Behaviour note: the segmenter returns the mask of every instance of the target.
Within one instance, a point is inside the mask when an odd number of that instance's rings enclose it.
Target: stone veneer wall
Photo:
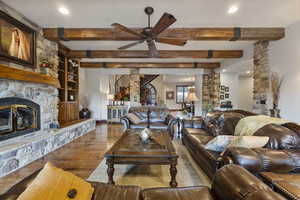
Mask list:
[[[269,78],[270,76],[269,59],[268,50],[269,42],[267,41],[261,41],[254,44],[254,60],[253,58],[254,64],[254,69],[253,74],[254,84],[253,97],[254,99],[253,112],[260,114],[263,114],[268,115],[267,103],[268,101],[268,92],[270,88],[270,82]]]
[[[220,73],[215,72],[214,70],[210,70],[208,73],[204,74],[203,73],[202,86],[202,107],[203,109],[207,108],[208,105],[212,105],[214,107],[218,107],[220,103]]]
[[[58,103],[58,90],[54,87],[42,84],[28,83],[23,82],[19,81],[3,79],[0,79],[0,98],[11,97],[19,97],[28,99],[40,105],[41,111],[41,130],[48,130],[51,123],[57,124],[58,114],[57,101]]]
[[[140,75],[138,74],[131,74],[130,77],[130,99],[131,105],[139,105],[140,103]]]
[[[90,119],[77,124],[72,125],[65,128],[49,131],[39,131],[40,134],[37,134],[33,137],[25,137],[20,141],[16,143],[6,144],[0,146],[0,178],[7,175],[12,172],[40,158],[53,151],[74,140],[81,136],[94,130],[96,125],[95,120]]]

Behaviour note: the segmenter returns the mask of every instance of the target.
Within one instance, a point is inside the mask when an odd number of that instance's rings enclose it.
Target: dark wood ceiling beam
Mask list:
[[[205,63],[143,63],[115,62],[81,62],[80,65],[81,68],[196,68],[213,69],[221,67],[219,62]]]
[[[180,38],[190,40],[220,40],[227,41],[248,40],[252,41],[263,40],[277,40],[282,39],[285,35],[285,29],[276,27],[266,28],[253,27],[251,28],[229,27],[231,28],[170,28],[161,33],[159,37],[165,37]],[[110,28],[44,28],[44,36],[48,39],[56,41],[65,40],[87,40],[126,41],[138,40],[139,39],[135,36],[116,29]],[[140,28],[133,28],[134,31],[140,32],[143,30]]]
[[[159,56],[156,58],[240,58],[244,55],[242,50],[186,50],[160,50],[159,52]],[[116,50],[118,51],[112,50],[72,50],[68,53],[68,57],[73,58],[150,58],[149,51],[127,50]]]

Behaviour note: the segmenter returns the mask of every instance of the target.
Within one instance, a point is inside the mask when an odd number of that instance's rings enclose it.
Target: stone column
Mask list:
[[[269,59],[268,50],[269,42],[267,41],[260,41],[254,44],[253,62],[254,61],[253,77],[254,81],[253,92],[253,101],[254,99],[253,112],[254,112],[258,114],[263,114],[268,115],[267,103],[268,101],[268,93],[270,86],[269,78],[270,76]]]
[[[219,106],[220,102],[220,73],[218,73],[213,70],[209,70],[208,73],[204,74],[203,73],[202,88],[202,107],[204,111],[209,107],[215,108]]]
[[[130,77],[130,102],[132,106],[136,106],[140,104],[140,75],[138,74],[131,74]]]

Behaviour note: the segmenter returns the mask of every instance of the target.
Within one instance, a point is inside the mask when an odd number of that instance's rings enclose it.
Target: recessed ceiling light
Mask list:
[[[247,72],[246,70],[246,74],[250,74],[252,72],[248,70]]]
[[[226,72],[228,70],[224,69],[223,68],[222,72]]]
[[[237,12],[239,8],[235,5],[231,6],[228,10],[228,13],[231,14],[233,14]]]
[[[60,7],[59,10],[59,12],[65,15],[66,15],[70,14],[69,10],[65,7]]]

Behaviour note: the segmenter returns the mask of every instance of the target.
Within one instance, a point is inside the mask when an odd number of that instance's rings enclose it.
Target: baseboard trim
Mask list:
[[[96,124],[98,125],[102,124],[106,124],[107,122],[107,120],[96,120]]]

